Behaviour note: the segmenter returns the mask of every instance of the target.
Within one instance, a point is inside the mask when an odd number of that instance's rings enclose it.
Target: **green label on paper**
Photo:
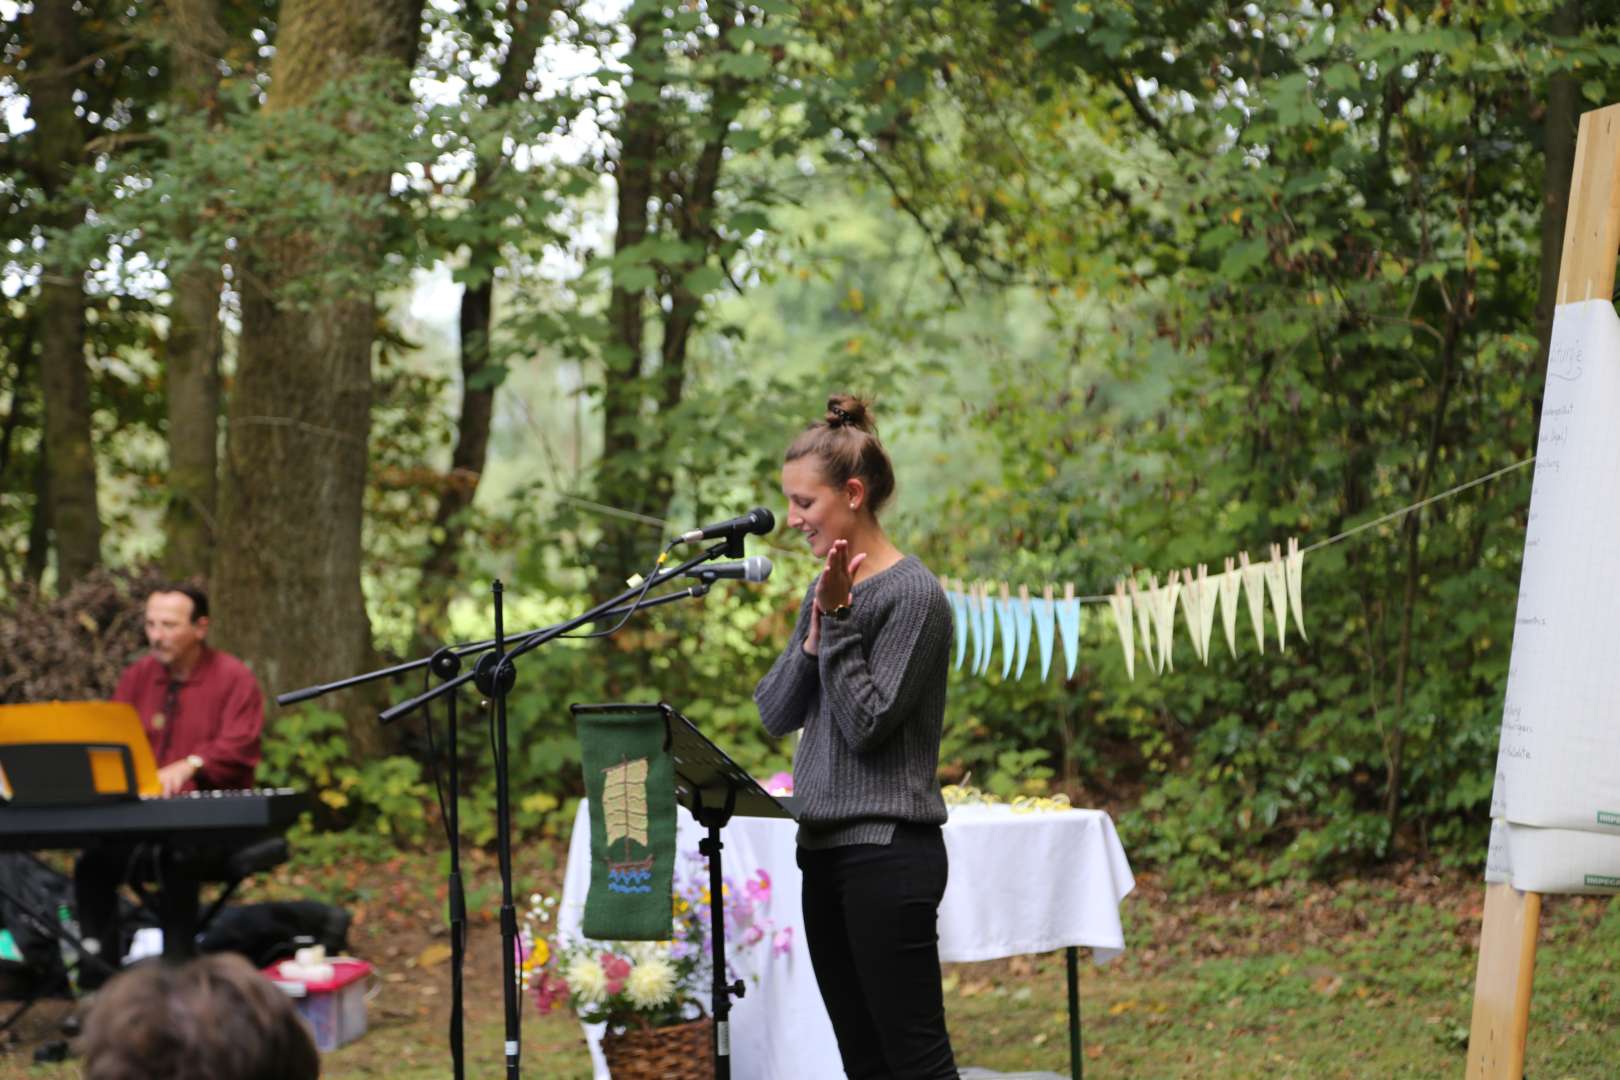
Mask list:
[[[1620,888],[1620,877],[1603,875],[1587,874],[1584,879],[1584,883],[1587,887],[1608,888]]]
[[[1597,811],[1596,818],[1598,824],[1603,825],[1620,826],[1620,813],[1601,811]]]

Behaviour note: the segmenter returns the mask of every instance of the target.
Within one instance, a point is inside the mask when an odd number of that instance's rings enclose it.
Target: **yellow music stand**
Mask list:
[[[90,702],[59,702],[0,706],[0,799],[15,805],[71,804],[159,796],[161,790],[152,749],[134,706],[125,703],[94,700]]]

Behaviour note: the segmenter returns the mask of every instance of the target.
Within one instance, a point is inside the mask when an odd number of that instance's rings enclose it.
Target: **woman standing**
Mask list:
[[[754,692],[764,726],[775,737],[803,729],[792,769],[799,814],[798,861],[803,873],[803,909],[809,953],[850,1080],[874,1078],[957,1078],[945,1022],[938,953],[937,912],[948,874],[941,827],[947,816],[936,776],[953,629],[949,604],[937,580],[917,558],[903,555],[886,536],[876,516],[894,489],[893,468],[861,399],[839,395],[830,399],[825,417],[806,428],[788,447],[781,476],[789,526],[802,532],[824,567],[807,591],[791,641]]]

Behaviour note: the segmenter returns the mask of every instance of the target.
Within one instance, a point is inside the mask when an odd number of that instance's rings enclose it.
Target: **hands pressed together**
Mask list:
[[[821,619],[824,612],[848,604],[851,599],[854,575],[867,556],[865,552],[850,555],[848,541],[840,539],[835,541],[827,557],[823,572],[819,578],[811,613],[810,627],[803,645],[804,653],[813,656],[818,654]]]

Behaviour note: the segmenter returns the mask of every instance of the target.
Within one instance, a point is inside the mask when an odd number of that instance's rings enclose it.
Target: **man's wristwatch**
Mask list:
[[[842,620],[847,618],[852,610],[849,600],[846,601],[830,609],[823,609],[823,615],[832,618]]]
[[[192,768],[194,772],[199,772],[205,763],[203,757],[194,753],[189,755],[184,759]]]

